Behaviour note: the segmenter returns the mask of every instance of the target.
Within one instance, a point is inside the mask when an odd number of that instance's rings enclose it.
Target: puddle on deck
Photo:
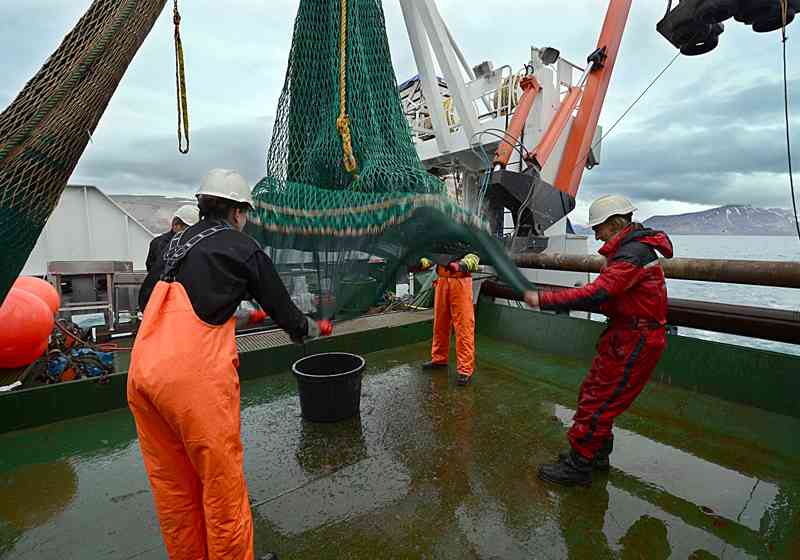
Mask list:
[[[313,424],[302,421],[293,377],[287,373],[242,383],[242,427],[257,552],[277,551],[282,559],[359,558],[648,558],[800,558],[800,453],[795,442],[800,422],[668,387],[652,387],[617,425],[611,473],[597,476],[591,489],[561,489],[537,480],[536,464],[551,460],[565,444],[563,435],[572,415],[581,364],[527,353],[518,347],[479,338],[479,367],[473,385],[461,389],[448,372],[423,373],[417,366],[427,358],[428,346],[423,344],[368,355],[360,418],[335,424]],[[165,558],[132,419],[125,410],[0,436],[0,559]]]

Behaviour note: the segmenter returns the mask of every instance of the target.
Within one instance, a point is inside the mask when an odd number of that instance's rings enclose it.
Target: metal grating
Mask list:
[[[237,350],[241,353],[256,351],[288,345],[292,344],[288,335],[282,329],[277,329],[268,331],[244,335],[237,337]]]

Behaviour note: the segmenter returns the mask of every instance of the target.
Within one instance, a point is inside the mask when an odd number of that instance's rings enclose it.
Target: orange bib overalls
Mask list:
[[[162,280],[157,283],[145,310],[143,322],[133,348],[127,388],[128,403],[135,419],[141,449],[155,501],[162,534],[170,560],[253,560],[253,537],[252,520],[243,468],[243,448],[240,435],[240,395],[234,318],[219,326],[208,324],[198,318],[182,284]],[[180,249],[186,249],[167,266],[172,272],[191,247],[192,239]],[[169,245],[168,256],[180,245],[180,235],[177,243]]]

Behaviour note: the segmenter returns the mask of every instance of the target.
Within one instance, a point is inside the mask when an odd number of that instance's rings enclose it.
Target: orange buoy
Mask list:
[[[47,303],[36,295],[22,289],[12,287],[0,309],[0,368],[14,368],[28,365],[44,354],[47,349],[48,338],[52,331],[54,323],[54,315]]]
[[[55,315],[60,307],[60,298],[56,289],[48,282],[37,277],[25,276],[21,276],[15,282],[12,288],[18,288],[26,291],[38,296],[47,304]]]

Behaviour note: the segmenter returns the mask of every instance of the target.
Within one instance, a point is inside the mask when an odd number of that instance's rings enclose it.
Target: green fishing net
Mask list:
[[[493,265],[500,276],[520,291],[528,285],[499,242],[490,236],[485,222],[450,199],[441,180],[425,171],[415,151],[408,124],[402,112],[388,45],[381,2],[370,0],[336,0],[300,0],[288,65],[267,156],[267,174],[254,188],[255,209],[248,232],[261,241],[273,259],[301,308],[315,308],[319,315],[327,317],[348,312],[356,314],[370,308],[421,256],[450,255],[456,258],[470,251],[480,254],[483,263]]]
[[[25,265],[51,213],[57,205],[66,184],[129,64],[164,7],[165,0],[95,0],[52,55],[7,108],[0,112],[0,234],[5,242],[0,254],[0,304]]]

